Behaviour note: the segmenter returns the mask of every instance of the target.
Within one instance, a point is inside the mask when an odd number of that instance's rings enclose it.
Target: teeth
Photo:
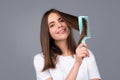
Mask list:
[[[61,29],[58,33],[58,34],[64,32],[65,30],[64,28],[62,31]]]
[[[65,31],[63,30],[59,31],[61,32]]]

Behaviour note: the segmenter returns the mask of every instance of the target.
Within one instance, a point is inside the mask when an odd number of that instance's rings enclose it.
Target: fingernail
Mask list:
[[[86,46],[84,45],[81,46],[86,48]]]

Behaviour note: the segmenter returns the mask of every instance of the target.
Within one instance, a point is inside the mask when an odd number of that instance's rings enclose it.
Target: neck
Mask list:
[[[68,48],[67,41],[66,40],[64,41],[57,41],[55,42],[56,44],[62,51],[63,52],[62,55],[66,56],[70,56],[71,54],[71,52]]]

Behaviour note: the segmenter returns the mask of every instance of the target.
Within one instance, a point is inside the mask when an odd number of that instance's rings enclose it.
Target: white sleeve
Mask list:
[[[39,80],[46,80],[46,79],[51,77],[51,76],[48,70],[42,72],[42,70],[44,66],[44,62],[43,55],[42,54],[38,54],[34,56],[34,66],[36,74],[36,79]]]
[[[87,58],[87,62],[89,75],[89,79],[97,78],[101,79],[100,76],[96,62],[95,58],[93,53],[89,50],[89,57]]]

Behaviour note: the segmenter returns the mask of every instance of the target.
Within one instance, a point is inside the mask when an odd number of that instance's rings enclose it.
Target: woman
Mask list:
[[[52,10],[47,11],[43,16],[41,24],[41,39],[42,53],[38,54],[34,56],[34,65],[36,73],[37,79],[38,80],[100,80],[100,76],[98,71],[94,56],[90,50],[88,49],[87,48],[87,44],[83,44],[81,43],[76,46],[76,44],[73,38],[71,28],[73,28],[77,30],[79,30],[78,27],[78,21],[77,17],[66,13],[64,13],[55,9],[50,9]],[[80,37],[80,43],[82,38],[83,37]],[[83,36],[84,36],[84,34],[80,35]]]

